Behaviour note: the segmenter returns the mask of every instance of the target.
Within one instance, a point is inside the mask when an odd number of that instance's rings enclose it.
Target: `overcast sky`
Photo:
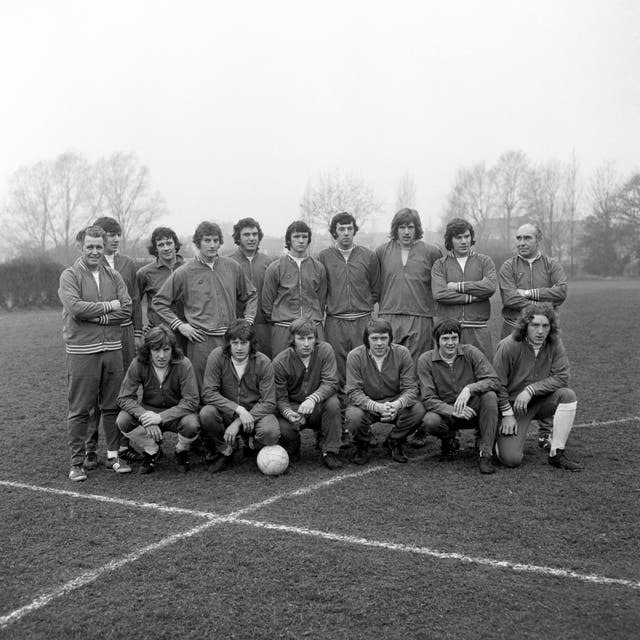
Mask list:
[[[568,160],[574,150],[584,177],[606,161],[615,161],[622,175],[640,169],[640,4],[634,0],[460,1],[291,1],[257,0],[216,2],[0,0],[0,193],[4,199],[8,176],[18,168],[72,149],[93,160],[117,150],[132,151],[150,168],[153,185],[164,194],[171,215],[165,220],[181,234],[189,234],[201,219],[233,220],[249,214],[259,219],[269,234],[281,235],[289,221],[299,217],[299,202],[306,185],[321,172],[338,169],[367,181],[385,204],[385,213],[368,229],[386,230],[394,209],[396,185],[408,170],[417,184],[417,205],[426,227],[437,225],[457,168],[484,160],[491,165],[504,150],[521,149],[535,161]]]

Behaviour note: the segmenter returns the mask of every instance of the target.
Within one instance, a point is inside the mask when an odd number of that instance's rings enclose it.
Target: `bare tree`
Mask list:
[[[479,163],[470,168],[463,168],[458,170],[454,184],[449,194],[446,212],[447,219],[458,217],[465,218],[473,224],[477,235],[482,236],[488,221],[494,214],[496,209],[496,194],[494,178],[491,172],[487,171],[485,163]]]
[[[153,222],[162,216],[166,212],[165,202],[159,191],[153,191],[151,187],[148,167],[142,165],[134,154],[117,152],[98,162],[96,168],[98,191],[100,202],[97,213],[110,216],[116,219],[122,227],[122,243],[124,251],[132,251],[148,234]]]
[[[326,229],[335,213],[346,211],[353,215],[360,226],[372,215],[380,211],[382,206],[375,196],[373,188],[366,184],[360,179],[350,175],[342,175],[336,170],[325,174],[320,174],[315,184],[309,182],[300,202],[300,206],[302,217],[312,228]]]
[[[578,213],[578,205],[581,196],[578,175],[578,163],[574,152],[568,165],[565,171],[565,175],[562,205],[564,216],[569,222],[569,246],[570,272],[571,276],[575,276],[575,248],[576,244],[575,231],[575,224]]]
[[[502,228],[502,238],[506,244],[512,242],[512,219],[522,211],[524,196],[524,192],[529,165],[529,161],[525,153],[519,150],[510,150],[501,155],[492,171],[496,192],[496,211],[500,210],[504,216],[504,224]]]
[[[416,187],[414,179],[409,172],[406,172],[400,181],[397,186],[395,208],[397,211],[403,208],[415,208],[416,192]]]

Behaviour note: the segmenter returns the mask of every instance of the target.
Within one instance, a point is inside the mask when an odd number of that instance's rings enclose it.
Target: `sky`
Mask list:
[[[169,213],[163,221],[181,234],[190,234],[200,220],[234,221],[248,215],[258,218],[268,235],[283,235],[287,224],[300,216],[299,203],[307,185],[324,172],[339,171],[370,184],[384,210],[363,228],[385,232],[394,213],[397,184],[407,172],[417,186],[416,206],[427,229],[436,229],[458,168],[479,162],[494,163],[503,151],[521,149],[535,162],[556,160],[567,163],[575,152],[584,179],[606,162],[613,162],[623,176],[640,169],[640,4],[634,0],[436,1],[319,0],[155,1],[0,0],[0,202],[6,198],[8,179],[18,168],[74,150],[92,161],[116,151],[134,152],[150,170],[152,183],[165,197]]]

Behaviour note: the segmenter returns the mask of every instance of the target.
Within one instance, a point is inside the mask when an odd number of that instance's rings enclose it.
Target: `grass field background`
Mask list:
[[[571,475],[551,468],[530,437],[523,467],[481,477],[471,454],[440,464],[436,440],[412,454],[409,465],[394,464],[381,449],[374,449],[372,462],[365,469],[348,464],[339,475],[322,468],[310,433],[304,432],[303,461],[279,479],[262,476],[250,462],[240,463],[221,475],[211,476],[197,457],[191,474],[179,476],[170,455],[151,476],[119,476],[101,467],[79,486],[68,482],[65,370],[59,311],[1,314],[0,427],[6,450],[0,470],[0,531],[2,543],[0,609],[0,636],[10,638],[525,638],[636,638],[640,636],[640,487],[638,460],[640,456],[640,339],[636,324],[640,313],[640,283],[636,281],[574,282],[561,313],[561,327],[572,367],[572,386],[579,395],[577,424],[566,451],[585,464],[585,472]],[[499,334],[498,307],[494,309],[494,337]],[[174,441],[169,435],[164,450],[170,454]]]

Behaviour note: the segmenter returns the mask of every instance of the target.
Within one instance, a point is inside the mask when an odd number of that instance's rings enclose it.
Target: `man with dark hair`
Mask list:
[[[298,318],[308,318],[316,323],[318,338],[324,340],[323,323],[327,286],[325,267],[318,261],[307,254],[312,235],[310,227],[303,221],[297,220],[288,226],[285,236],[285,246],[287,253],[270,264],[266,271],[262,294],[262,308],[266,320],[271,323],[271,349],[274,357],[289,346],[289,325]]]
[[[230,257],[237,261],[246,277],[251,281],[256,289],[257,299],[257,311],[254,324],[258,350],[271,358],[271,327],[265,320],[261,302],[263,285],[267,266],[273,261],[258,249],[264,236],[261,226],[254,218],[247,217],[239,220],[233,227],[233,239],[238,248]],[[241,308],[238,313],[242,314],[243,310]]]
[[[153,305],[161,319],[173,329],[181,334],[188,340],[187,355],[193,365],[199,385],[201,386],[207,359],[213,349],[225,344],[224,336],[228,328],[236,319],[237,306],[244,308],[244,319],[250,323],[254,323],[257,307],[255,286],[244,276],[236,260],[218,255],[219,249],[224,242],[222,232],[218,224],[206,221],[199,224],[193,236],[193,241],[198,250],[196,257],[174,271],[167,279],[153,299]],[[181,320],[173,308],[179,302],[183,303],[185,320]]]
[[[178,436],[175,454],[178,470],[185,474],[190,468],[189,455],[191,444],[197,437],[199,430],[198,410],[199,406],[198,387],[192,365],[177,346],[174,334],[167,326],[163,325],[148,330],[138,354],[127,371],[118,396],[118,403],[121,409],[117,419],[117,426],[128,439],[145,453],[138,472],[145,474],[154,471],[156,462],[162,455],[161,445],[163,432],[177,432]],[[141,389],[142,393],[140,400],[138,394]]]
[[[387,422],[393,425],[384,445],[390,450],[393,460],[405,464],[408,460],[402,447],[407,438],[417,428],[424,414],[424,409],[418,399],[418,386],[415,376],[414,365],[409,351],[406,347],[393,343],[393,331],[390,323],[382,318],[368,322],[363,335],[363,344],[352,350],[347,356],[346,375],[346,390],[350,403],[346,411],[346,425],[353,437],[356,449],[353,461],[357,464],[365,464],[369,459],[368,449],[371,438],[371,425],[375,422]]]
[[[345,211],[334,215],[328,228],[335,241],[335,246],[323,250],[318,258],[325,268],[327,281],[326,315],[324,327],[326,341],[330,343],[334,350],[336,358],[341,389],[344,389],[346,377],[346,359],[348,352],[362,343],[362,335],[372,313],[375,303],[379,300],[380,268],[376,255],[369,249],[356,244],[353,239],[359,228],[354,217]]]
[[[210,469],[214,474],[229,467],[238,444],[237,440],[240,435],[244,438],[245,452],[255,452],[264,446],[277,444],[280,437],[278,422],[275,416],[276,399],[273,367],[268,357],[256,350],[255,330],[247,321],[237,320],[229,327],[224,336],[225,346],[214,348],[207,360],[201,395],[204,405],[200,411],[201,437],[207,451],[206,460],[211,464]]]
[[[548,458],[549,464],[557,468],[572,471],[580,471],[583,467],[565,456],[564,450],[575,419],[577,403],[574,391],[568,387],[569,377],[569,364],[562,341],[558,334],[557,315],[550,303],[531,303],[522,310],[517,325],[512,334],[500,342],[494,360],[494,366],[501,384],[499,392],[499,405],[502,418],[496,448],[497,454],[502,463],[509,467],[516,467],[522,462],[525,440],[531,419],[552,419],[553,427]]]
[[[341,468],[342,464],[338,457],[341,441],[341,422],[340,403],[336,394],[339,389],[335,355],[330,344],[316,340],[316,323],[306,319],[297,319],[290,326],[290,346],[276,356],[273,362],[276,387],[276,398],[282,442],[293,462],[300,458],[300,429],[313,428],[320,437],[323,464],[333,470]]]
[[[145,265],[138,270],[136,276],[136,281],[141,301],[146,302],[146,315],[147,321],[144,332],[163,323],[162,319],[153,306],[153,298],[171,274],[185,262],[179,252],[181,245],[176,233],[171,228],[162,226],[154,229],[151,235],[148,251],[155,258],[154,262]],[[177,344],[181,350],[186,351],[187,341],[185,337],[175,332]],[[178,317],[184,321],[184,313],[182,303],[177,301],[174,310]]]
[[[460,343],[461,327],[457,320],[447,319],[436,324],[433,335],[435,348],[421,355],[418,361],[417,372],[420,386],[422,403],[426,411],[423,422],[427,432],[441,439],[441,459],[451,458],[458,447],[456,433],[458,429],[479,428],[480,433],[478,462],[481,474],[493,474],[495,470],[491,463],[498,422],[497,392],[501,384],[491,364],[484,354],[474,346]]]
[[[557,309],[567,297],[567,279],[559,261],[543,254],[540,249],[543,234],[537,224],[525,223],[516,230],[517,254],[503,263],[499,273],[499,283],[503,306],[502,313],[503,317],[502,338],[507,337],[518,324],[520,311],[532,302],[549,302]],[[541,420],[538,427],[538,445],[545,450],[549,450],[551,425],[550,420]]]
[[[93,224],[102,228],[105,233],[104,260],[108,265],[122,276],[132,303],[131,315],[121,325],[121,332],[123,371],[127,370],[136,353],[136,347],[141,344],[142,336],[142,314],[139,291],[136,285],[136,265],[131,258],[119,252],[119,247],[122,234],[121,225],[112,217],[104,216],[97,219]],[[99,431],[100,411],[97,402],[87,427],[86,453],[84,467],[89,470],[95,469],[98,465],[97,450],[99,438]],[[126,438],[120,437],[119,458],[128,462],[137,462],[142,458],[134,449],[130,447]]]
[[[460,343],[473,345],[482,351],[487,358],[493,359],[493,348],[491,334],[487,325],[491,311],[490,299],[497,289],[497,280],[495,266],[490,257],[473,251],[472,247],[475,243],[475,235],[473,227],[467,220],[455,218],[447,223],[444,237],[447,254],[435,262],[431,271],[431,284],[433,296],[437,304],[436,312],[438,320],[455,319],[460,323]]]
[[[117,396],[123,375],[121,324],[131,317],[131,299],[121,275],[104,262],[105,232],[100,226],[90,226],[77,236],[82,256],[61,274],[58,294],[63,306],[63,336],[66,352],[68,392],[68,424],[71,465],[69,476],[70,481],[86,481],[85,444],[90,411],[97,401],[101,412],[101,420],[107,442],[107,465],[119,474],[132,471],[125,461],[118,458],[120,432],[116,428]]]
[[[396,213],[391,224],[390,241],[376,249],[381,271],[381,287],[379,316],[389,321],[392,327],[395,342],[408,348],[415,363],[420,355],[430,347],[433,317],[435,313],[435,306],[431,289],[431,267],[442,255],[439,247],[422,242],[423,233],[420,217],[415,209],[403,208]]]

